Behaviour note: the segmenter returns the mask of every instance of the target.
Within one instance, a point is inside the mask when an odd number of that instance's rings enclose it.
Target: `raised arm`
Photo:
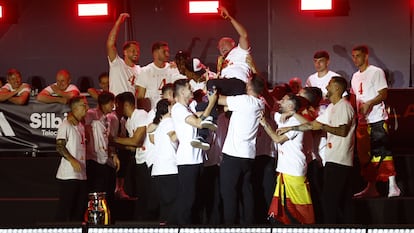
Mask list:
[[[209,102],[208,101],[208,105],[206,108],[203,112],[199,112],[198,111],[197,116],[193,115],[188,116],[185,120],[186,122],[194,127],[198,128],[202,128],[201,123],[205,118],[209,116],[211,112],[214,107],[218,97],[217,96],[217,90],[214,90],[213,94],[208,96]]]
[[[290,139],[285,135],[284,134],[282,135],[276,133],[276,131],[274,131],[268,122],[267,122],[265,117],[263,115],[260,120],[260,124],[262,125],[266,132],[271,138],[275,143],[279,143],[282,144],[287,141]]]
[[[243,25],[242,25],[234,18],[230,15],[225,7],[221,7],[218,9],[221,16],[222,17],[225,19],[230,20],[231,23],[239,35],[239,43],[240,47],[246,50],[250,48],[250,43],[249,43],[247,30],[245,29]]]
[[[119,31],[120,25],[124,22],[126,18],[130,17],[131,16],[127,13],[121,13],[118,18],[110,32],[108,36],[107,43],[106,42],[107,50],[107,54],[111,62],[116,58],[117,54],[116,44],[117,36]]]

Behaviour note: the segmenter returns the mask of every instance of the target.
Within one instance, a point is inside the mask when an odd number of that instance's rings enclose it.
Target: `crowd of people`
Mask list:
[[[352,57],[357,69],[350,82],[329,69],[329,54],[325,51],[317,51],[312,58],[316,72],[310,75],[303,88],[301,78],[294,77],[288,83],[276,85],[271,92],[255,66],[247,30],[222,6],[218,12],[239,34],[238,41],[228,37],[221,38],[218,43],[219,56],[215,73],[185,51],[179,51],[171,63],[168,43],[161,41],[155,42],[152,47],[153,62],[143,67],[139,66],[140,46],[137,41],[127,41],[122,48],[123,58],[119,57],[116,43],[119,29],[130,15],[125,13],[120,14],[109,34],[106,45],[110,71],[99,76],[99,89],[91,88],[87,91],[99,104],[90,110],[86,99],[72,83],[68,70],[57,71],[55,83],[42,90],[37,96],[38,102],[69,104],[70,111],[58,130],[56,141],[57,152],[62,156],[56,176],[59,182],[58,221],[83,221],[89,192],[106,192],[109,207],[113,206],[115,198],[130,199],[137,197],[134,220],[157,221],[162,225],[211,224],[274,224],[353,223],[352,198],[377,197],[376,181],[389,181],[388,197],[400,196],[387,130],[387,114],[384,102],[387,96],[387,84],[384,71],[368,62],[369,50],[364,45],[353,47]],[[14,68],[7,72],[7,83],[0,88],[0,102],[7,101],[17,104],[26,104],[30,94],[30,85],[21,82],[21,73]],[[352,174],[354,160],[360,162],[361,172],[367,183],[366,189],[352,195]],[[134,186],[129,195],[124,189],[127,169],[133,169]],[[353,159],[356,151],[358,159]]]

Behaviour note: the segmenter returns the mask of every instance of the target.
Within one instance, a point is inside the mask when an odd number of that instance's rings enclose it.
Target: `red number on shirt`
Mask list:
[[[131,77],[130,76],[128,80],[133,87],[135,84],[135,77],[133,74]]]
[[[166,83],[166,79],[163,79],[161,82],[161,83],[158,90],[160,90],[161,91],[163,87]]]
[[[359,86],[359,90],[358,91],[361,96],[363,94],[363,90],[362,81]]]

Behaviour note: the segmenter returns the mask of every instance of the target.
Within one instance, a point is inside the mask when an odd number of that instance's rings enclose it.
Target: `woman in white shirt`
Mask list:
[[[153,162],[153,166],[151,174],[153,178],[159,195],[160,213],[160,224],[170,224],[175,223],[175,218],[176,214],[175,209],[175,204],[178,188],[178,171],[176,159],[176,152],[178,141],[175,133],[174,126],[171,116],[171,102],[166,99],[161,99],[157,104],[155,117],[152,124],[148,128],[150,140],[154,145]]]

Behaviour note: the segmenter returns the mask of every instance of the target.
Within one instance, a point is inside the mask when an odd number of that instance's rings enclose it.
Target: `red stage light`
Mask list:
[[[192,14],[216,14],[218,13],[219,1],[192,1],[190,0],[189,3],[189,13]]]
[[[100,2],[102,3],[79,3],[77,4],[78,16],[82,17],[101,16],[108,16],[109,14],[109,4],[104,2]]]
[[[17,23],[18,19],[18,10],[16,1],[8,1],[0,0],[0,23],[12,24]]]
[[[309,10],[309,11],[324,10],[332,10],[332,0],[301,0],[300,10],[306,11]]]

